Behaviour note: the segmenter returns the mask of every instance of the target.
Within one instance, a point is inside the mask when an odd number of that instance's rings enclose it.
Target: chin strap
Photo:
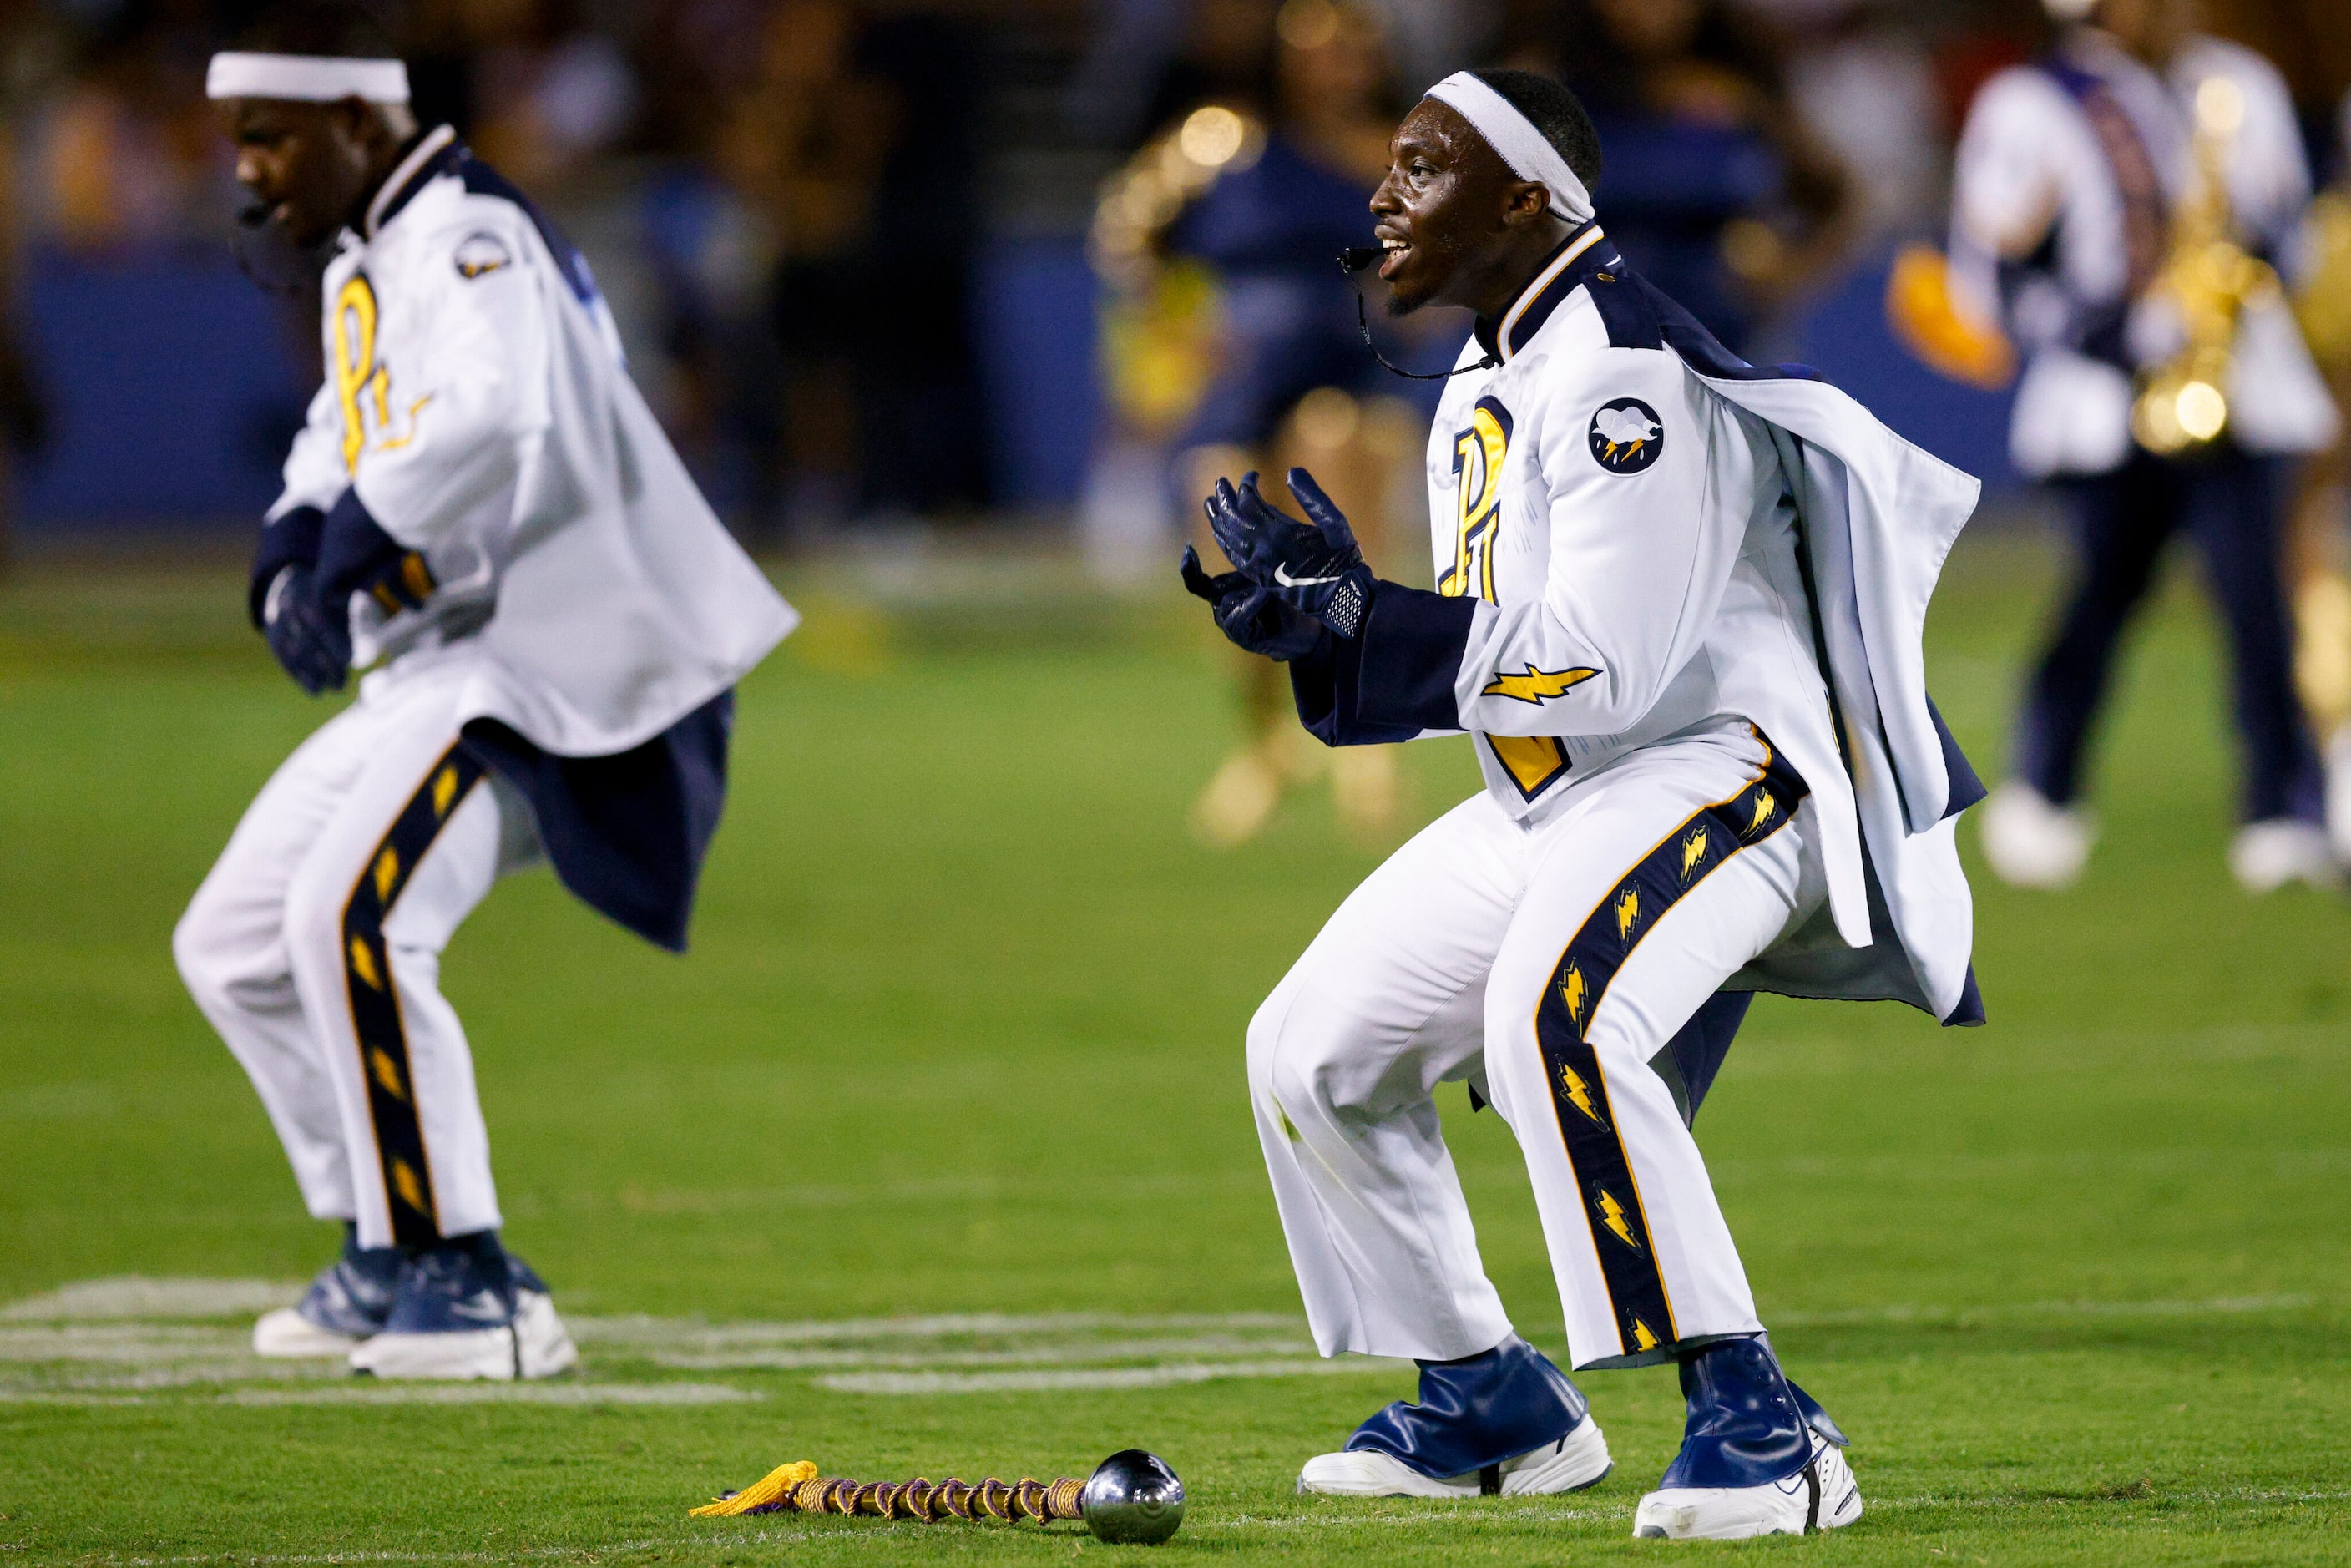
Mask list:
[[[1459,374],[1494,368],[1501,361],[1490,353],[1477,363],[1441,372],[1415,372],[1393,364],[1379,350],[1369,329],[1367,304],[1358,274],[1377,263],[1383,252],[1378,246],[1353,246],[1342,251],[1337,263],[1354,287],[1358,306],[1359,329],[1365,346],[1382,367],[1401,377],[1416,380],[1445,380]]]

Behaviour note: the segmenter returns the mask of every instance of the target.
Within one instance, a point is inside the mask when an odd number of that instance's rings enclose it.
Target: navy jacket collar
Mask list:
[[[370,241],[399,213],[431,179],[453,170],[467,154],[452,127],[443,124],[421,138],[386,178],[368,207],[361,228],[361,239]]]
[[[1571,232],[1499,318],[1479,318],[1473,329],[1478,342],[1489,356],[1506,363],[1524,349],[1567,296],[1601,267],[1622,264],[1594,219],[1589,220]]]

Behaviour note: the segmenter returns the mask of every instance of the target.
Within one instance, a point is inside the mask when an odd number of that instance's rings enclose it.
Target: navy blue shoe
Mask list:
[[[528,1265],[506,1253],[495,1232],[485,1231],[418,1250],[404,1262],[392,1310],[378,1333],[350,1354],[352,1370],[387,1378],[449,1380],[540,1378],[576,1368],[579,1354],[552,1306],[549,1289]]]
[[[1863,1503],[1844,1454],[1844,1437],[1819,1405],[1786,1379],[1767,1340],[1761,1335],[1711,1343],[1681,1360],[1680,1378],[1688,1410],[1684,1442],[1656,1490],[1645,1497],[1636,1513],[1635,1536],[1724,1540],[1837,1528],[1860,1517]]]
[[[1560,1493],[1580,1490],[1604,1479],[1614,1462],[1583,1396],[1554,1364],[1514,1334],[1491,1351],[1455,1362],[1420,1362],[1419,1400],[1389,1405],[1356,1428],[1342,1452],[1316,1457],[1301,1470],[1298,1491],[1337,1495],[1443,1497]]]
[[[253,1344],[256,1354],[271,1357],[318,1357],[344,1355],[381,1330],[392,1311],[403,1255],[396,1248],[363,1249],[358,1244],[355,1226],[346,1225],[346,1239],[340,1255],[316,1276],[298,1305],[266,1312],[256,1322]]]

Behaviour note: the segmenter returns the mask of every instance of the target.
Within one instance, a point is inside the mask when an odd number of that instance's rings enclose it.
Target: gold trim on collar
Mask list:
[[[1604,236],[1596,223],[1555,258],[1528,287],[1505,314],[1496,333],[1496,342],[1501,360],[1507,364],[1514,356],[1510,341],[1516,327],[1528,310],[1574,260]]]
[[[383,210],[402,193],[427,162],[457,138],[455,130],[444,123],[428,133],[387,177],[370,204],[364,217],[361,233],[363,238],[371,240],[376,235]]]

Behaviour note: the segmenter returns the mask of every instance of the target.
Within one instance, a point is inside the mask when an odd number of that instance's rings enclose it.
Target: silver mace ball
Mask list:
[[[1164,1460],[1142,1449],[1126,1449],[1110,1456],[1093,1471],[1081,1490],[1081,1506],[1086,1524],[1096,1538],[1110,1543],[1155,1544],[1176,1534],[1185,1514],[1186,1494],[1182,1481]]]

